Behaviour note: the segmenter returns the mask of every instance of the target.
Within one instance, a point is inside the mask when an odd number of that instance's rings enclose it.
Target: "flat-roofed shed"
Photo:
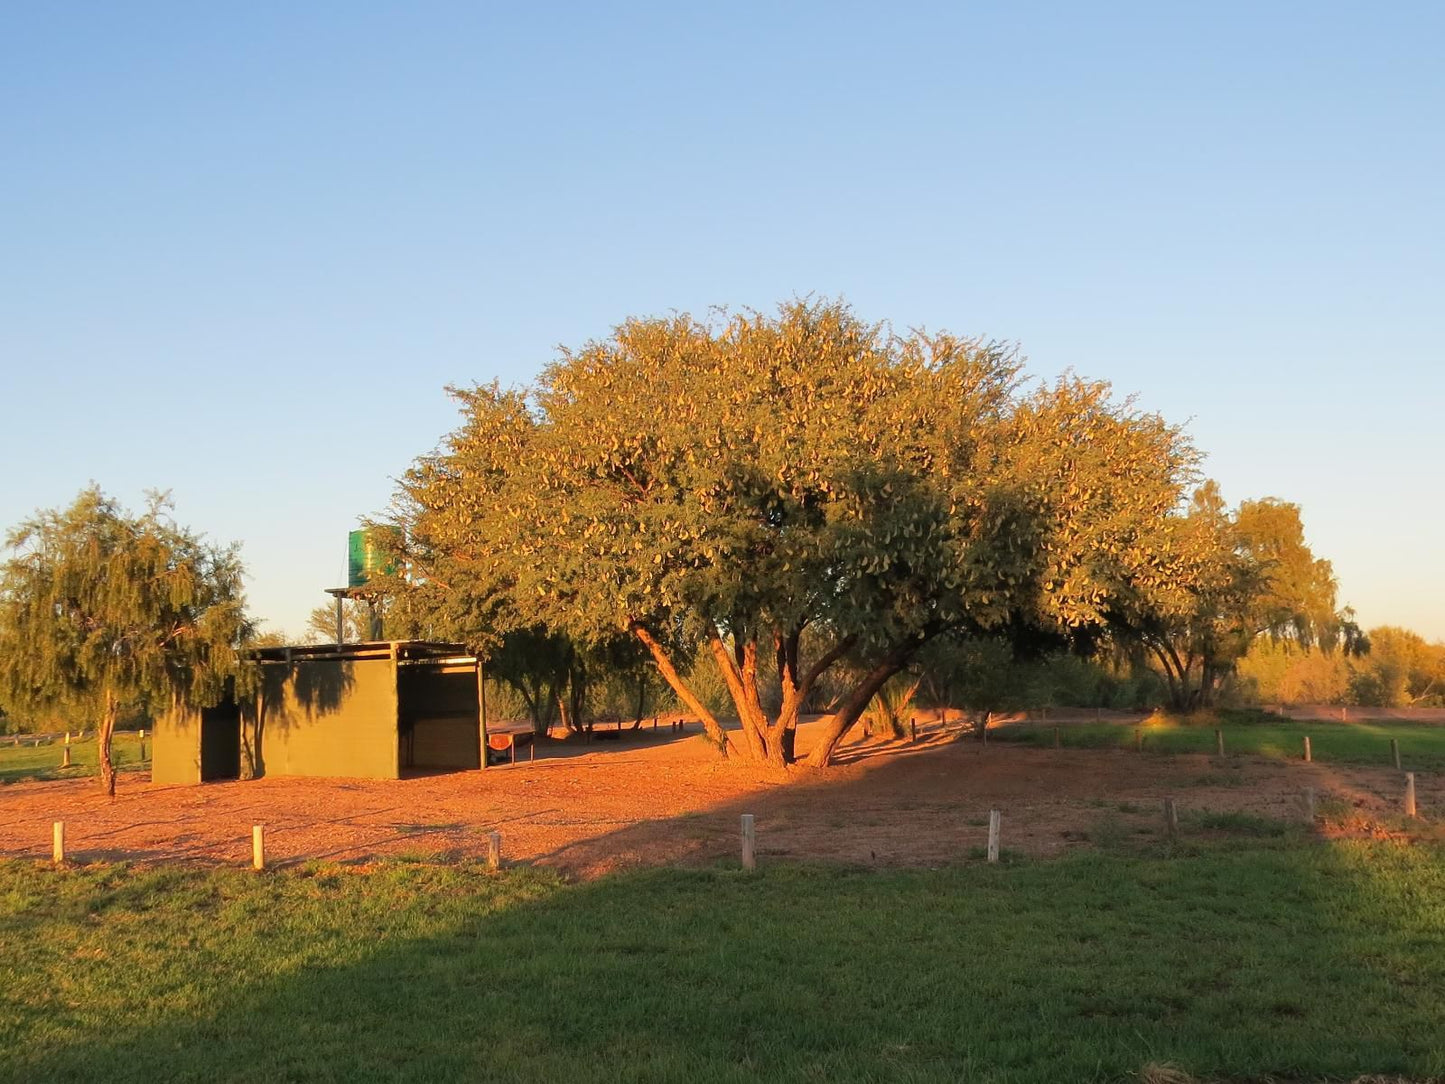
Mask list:
[[[486,743],[478,660],[459,645],[420,641],[379,642],[259,648],[249,654],[260,670],[258,692],[239,698],[233,692],[211,709],[174,708],[155,722],[152,781],[173,784],[270,776],[340,777],[394,779],[414,770],[477,769]]]

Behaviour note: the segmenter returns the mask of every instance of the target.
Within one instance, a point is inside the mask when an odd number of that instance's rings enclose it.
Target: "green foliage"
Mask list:
[[[1352,703],[1396,707],[1445,705],[1445,643],[1430,644],[1417,634],[1401,628],[1387,626],[1374,629],[1369,634],[1370,654],[1351,668],[1350,691]]]
[[[346,643],[361,643],[389,638],[384,603],[379,600],[374,603],[368,600],[347,598],[342,600],[342,630]],[[304,638],[305,643],[336,643],[337,631],[336,607],[335,602],[313,608],[308,615]]]
[[[1370,646],[1368,653],[1352,654],[1289,642],[1259,641],[1239,664],[1239,697],[1264,704],[1344,704],[1396,708],[1445,706],[1445,643],[1429,643],[1411,631],[1389,626],[1372,629],[1364,639]]]
[[[213,703],[241,673],[238,652],[251,627],[244,614],[242,568],[236,546],[216,547],[172,522],[168,501],[153,495],[145,511],[133,516],[92,486],[67,509],[41,512],[11,532],[6,541],[13,554],[0,569],[0,700],[22,711],[64,710],[73,717],[90,719],[101,731],[101,783],[113,792],[109,739],[122,704],[169,705],[172,697],[198,704]]]
[[[422,625],[454,629],[470,643],[539,624],[584,649],[622,636],[637,636],[678,696],[723,741],[716,718],[684,678],[701,657],[717,668],[741,721],[750,754],[781,762],[798,712],[829,669],[846,660],[855,679],[836,705],[834,729],[813,756],[821,764],[878,691],[927,641],[945,633],[1070,637],[1107,623],[1115,596],[1125,591],[1170,592],[1175,573],[1166,539],[1194,454],[1172,426],[1111,401],[1107,387],[1071,379],[1024,393],[1015,354],[1005,345],[863,324],[844,305],[798,302],[770,316],[749,312],[704,324],[689,317],[628,321],[609,338],[563,353],[532,388],[506,391],[494,386],[457,391],[464,422],[437,454],[421,459],[405,479],[398,517],[408,529],[408,609]],[[762,688],[763,658],[773,659],[772,690]]]
[[[905,673],[897,675],[887,681],[876,693],[865,719],[869,735],[890,738],[903,738],[907,732],[905,721],[908,717],[908,709],[920,685],[920,678]]]
[[[1220,685],[1260,638],[1358,655],[1368,647],[1349,611],[1336,612],[1336,585],[1329,562],[1315,558],[1305,542],[1298,506],[1271,499],[1244,502],[1233,513],[1227,510],[1214,482],[1200,486],[1174,537],[1176,583],[1168,594],[1140,591],[1115,613],[1114,632],[1122,643],[1138,643],[1148,650],[1167,682],[1171,706],[1182,711],[1213,704]]]

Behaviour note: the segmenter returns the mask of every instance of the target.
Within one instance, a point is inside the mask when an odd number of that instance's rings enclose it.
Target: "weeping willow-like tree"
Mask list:
[[[144,512],[134,516],[92,485],[64,510],[43,510],[11,531],[6,540],[11,555],[0,568],[0,698],[14,709],[60,709],[97,720],[101,786],[113,797],[116,783],[110,743],[121,706],[141,702],[213,704],[240,670],[238,650],[251,629],[244,613],[243,572],[237,546],[215,546],[172,521],[167,497],[153,493]]]

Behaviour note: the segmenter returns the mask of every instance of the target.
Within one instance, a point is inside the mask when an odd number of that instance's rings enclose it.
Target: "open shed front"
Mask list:
[[[396,779],[410,771],[475,769],[480,765],[483,739],[479,702],[477,660],[455,645],[406,641],[259,649],[252,656],[261,666],[260,690],[253,696],[228,696],[212,709],[174,709],[156,722],[152,779],[160,783],[196,783],[215,779],[290,776]]]

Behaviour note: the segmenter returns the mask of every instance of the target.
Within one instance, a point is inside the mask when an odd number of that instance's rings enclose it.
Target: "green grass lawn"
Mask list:
[[[1423,846],[1319,843],[1292,829],[1197,845],[1185,851],[1107,849],[1050,861],[895,872],[798,866],[648,871],[571,885],[535,869],[489,875],[476,868],[396,862],[364,875],[324,866],[274,873],[99,866],[63,871],[16,861],[0,864],[0,1079],[221,1080],[1025,1081],[1129,1080],[1148,1064],[1170,1063],[1202,1078],[1316,1080],[1370,1073],[1445,1075],[1445,850]]]
[[[1292,722],[1261,715],[1256,722],[1247,714],[1200,721],[1151,719],[1141,723],[1145,752],[1214,754],[1216,726],[1224,731],[1226,754],[1247,754],[1301,760],[1304,735],[1311,737],[1312,757],[1317,761],[1392,767],[1391,738],[1399,742],[1403,770],[1437,770],[1445,768],[1445,726],[1405,722],[1372,723]],[[1113,723],[1088,723],[1059,725],[1059,737],[1064,748],[1135,748],[1135,726]],[[1025,722],[991,729],[989,739],[1051,747],[1054,742],[1054,724]]]
[[[98,766],[97,743],[93,738],[71,743],[72,765],[68,770],[60,768],[63,758],[63,742],[35,747],[28,743],[18,746],[0,745],[0,784],[31,780],[48,780],[78,778],[96,775]],[[149,770],[153,741],[149,733],[144,743],[146,756],[142,758],[139,738],[135,732],[117,732],[113,737],[112,750],[117,768],[122,771]]]

